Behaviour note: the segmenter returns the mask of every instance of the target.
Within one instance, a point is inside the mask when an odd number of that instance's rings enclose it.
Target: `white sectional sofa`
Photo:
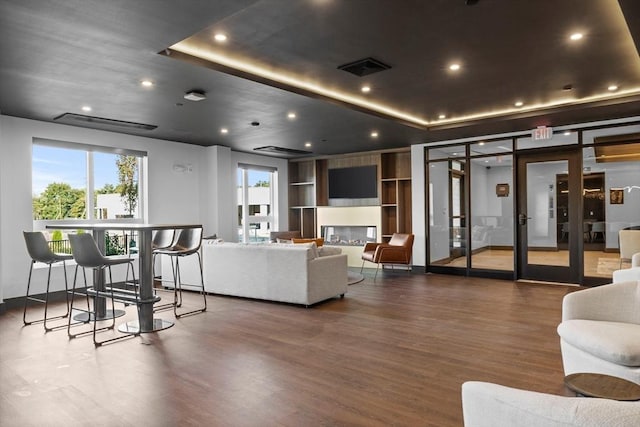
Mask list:
[[[265,244],[209,243],[205,241],[202,247],[203,269],[205,290],[209,293],[251,298],[298,304],[308,306],[338,296],[344,296],[347,290],[347,256],[343,254],[321,256],[315,244]],[[183,282],[194,283],[197,279],[197,257],[190,257],[180,261]],[[162,259],[163,278],[172,277],[171,266],[168,260]]]

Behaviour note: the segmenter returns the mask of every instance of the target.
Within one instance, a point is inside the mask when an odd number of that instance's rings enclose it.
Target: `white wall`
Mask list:
[[[235,187],[235,169],[238,162],[277,167],[283,177],[278,188],[281,193],[286,195],[287,160],[233,152],[225,147],[203,147],[175,142],[24,119],[0,115],[0,204],[0,300],[25,295],[29,261],[21,231],[33,229],[31,196],[32,190],[31,179],[32,145],[33,137],[144,151],[148,153],[147,165],[146,220],[152,223],[203,223],[205,234],[216,233],[229,239],[236,234],[233,220],[236,214]],[[287,228],[287,196],[280,199],[281,220],[280,227]],[[43,284],[46,279],[46,270],[42,269],[34,274],[35,285],[44,290]],[[176,171],[173,165],[191,165],[191,171]],[[62,281],[55,280],[53,291],[62,289]]]

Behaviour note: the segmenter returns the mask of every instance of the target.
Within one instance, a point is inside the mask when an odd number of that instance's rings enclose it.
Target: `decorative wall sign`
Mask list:
[[[610,204],[624,204],[624,189],[617,189],[611,188],[610,191]]]
[[[499,184],[496,184],[496,193],[497,197],[508,197],[509,195],[509,184],[507,183],[503,183]]]

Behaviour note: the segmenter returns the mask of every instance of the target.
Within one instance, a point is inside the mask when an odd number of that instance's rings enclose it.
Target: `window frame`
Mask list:
[[[34,230],[44,229],[46,225],[65,224],[113,223],[142,223],[147,222],[146,195],[146,187],[148,156],[146,151],[119,148],[115,147],[104,146],[39,138],[32,138],[32,154],[34,146],[43,146],[51,148],[57,148],[84,152],[86,156],[86,184],[85,203],[87,214],[87,219],[32,219]],[[93,153],[100,153],[135,156],[139,159],[138,166],[138,218],[118,218],[102,219],[96,218],[94,198],[95,194],[94,181],[94,174],[95,170],[93,158]],[[32,155],[32,175],[33,173],[33,153]],[[33,194],[33,182],[30,188]]]

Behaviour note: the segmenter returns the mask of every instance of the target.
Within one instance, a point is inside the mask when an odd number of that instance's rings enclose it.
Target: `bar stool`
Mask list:
[[[132,259],[128,257],[107,257],[103,256],[91,234],[69,235],[73,257],[77,264],[75,269],[70,308],[73,312],[76,293],[89,297],[110,299],[112,308],[115,309],[115,301],[127,304],[135,304],[139,312],[139,296],[137,286],[133,290],[123,289],[114,289],[111,268],[115,265],[128,264],[125,282],[127,284],[129,267],[131,268],[133,276],[133,282],[135,282],[135,274]],[[93,310],[75,309],[86,312],[93,321],[93,329],[92,329],[94,345],[99,346],[106,343],[137,335],[138,333],[130,334],[101,341],[96,340],[96,332],[115,328],[115,316],[111,316],[111,325],[100,328],[96,328],[98,320],[108,320],[106,319],[98,319],[98,314],[96,308],[96,301],[94,300]],[[105,284],[101,290],[96,287],[88,288],[86,277],[86,267],[95,271],[108,270],[109,274],[109,285]],[[78,267],[82,267],[83,271],[85,293],[77,290],[77,279]],[[86,331],[75,334],[71,334],[71,317],[69,317],[68,328],[68,334],[71,339],[92,331]]]
[[[25,300],[23,315],[23,323],[26,325],[42,322],[46,332],[66,326],[64,325],[49,328],[46,321],[65,318],[69,315],[69,310],[68,285],[66,269],[66,261],[74,258],[69,254],[55,253],[51,250],[44,236],[41,232],[31,232],[23,231],[23,233],[28,253],[32,260],[29,271],[27,290]],[[63,315],[47,317],[48,309],[50,282],[52,265],[62,261],[65,285],[66,313]],[[48,272],[45,296],[44,300],[30,295],[30,290],[33,267],[36,261],[48,265]],[[27,321],[28,301],[35,301],[44,304],[44,317],[36,320]]]
[[[179,231],[174,243],[169,247],[162,249],[158,249],[154,254],[166,255],[175,259],[175,267],[172,259],[172,267],[174,278],[174,300],[173,307],[175,316],[180,317],[206,311],[207,305],[206,294],[204,288],[202,261],[199,251],[202,240],[202,227],[192,228],[183,229]],[[203,297],[204,307],[195,310],[184,312],[179,314],[176,309],[182,305],[182,282],[180,273],[179,258],[197,254],[200,274],[200,292]]]
[[[159,277],[161,282],[169,282],[169,280],[163,280],[161,276],[155,276],[155,270],[156,259],[159,250],[169,248],[174,244],[174,240],[176,236],[176,233],[174,229],[161,229],[155,231],[152,240],[152,265],[154,281]],[[156,311],[171,307],[175,304],[175,301],[170,303],[155,306],[153,311]],[[172,270],[174,270],[173,261],[172,259]],[[158,289],[154,289],[157,295]],[[171,282],[175,282],[172,278]]]

